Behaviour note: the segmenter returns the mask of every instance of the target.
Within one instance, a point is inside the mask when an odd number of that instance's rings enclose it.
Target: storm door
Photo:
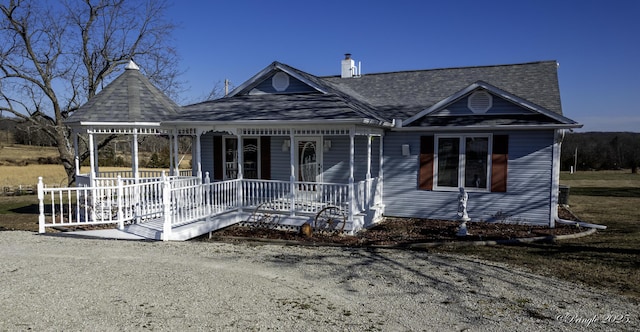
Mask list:
[[[301,138],[297,140],[297,171],[298,181],[315,183],[321,181],[322,169],[321,140],[318,138]],[[308,187],[307,190],[315,190],[313,185]]]

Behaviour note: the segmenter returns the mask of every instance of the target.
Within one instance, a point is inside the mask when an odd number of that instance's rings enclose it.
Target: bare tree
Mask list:
[[[99,0],[62,0],[55,2],[32,0],[3,0],[0,9],[0,113],[7,112],[37,126],[55,141],[70,184],[73,180],[74,170],[74,153],[69,131],[62,121],[113,79],[121,66],[134,58],[150,79],[171,97],[175,97],[181,85],[178,81],[177,58],[175,50],[169,45],[175,26],[163,18],[168,6],[164,0],[151,1]],[[81,161],[87,158],[88,152],[81,154]],[[98,145],[103,146],[108,143],[108,138]]]

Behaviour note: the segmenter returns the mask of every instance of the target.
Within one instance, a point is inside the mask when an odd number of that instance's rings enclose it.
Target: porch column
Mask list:
[[[350,129],[350,148],[349,171],[349,207],[350,205],[348,219],[353,225],[354,218],[355,204],[355,200],[354,189],[355,191],[354,182],[354,174],[355,156],[354,158],[355,150],[355,133],[354,129]]]
[[[371,194],[371,188],[372,184],[370,180],[371,180],[371,176],[372,146],[372,137],[373,137],[370,133],[367,137],[367,169],[364,190],[364,195],[363,199],[365,206],[363,207],[367,212],[369,209],[369,207],[373,205],[371,199],[372,199]]]
[[[237,192],[238,198],[239,211],[241,212],[244,206],[244,202],[243,181],[243,162],[244,164],[243,157],[243,144],[241,135],[237,133],[236,137],[237,141],[237,173],[236,177],[239,181],[237,182],[238,188]]]
[[[236,134],[237,140],[237,179],[242,179],[244,178],[243,174],[244,158],[243,152],[244,152],[242,137],[238,134],[237,136]]]
[[[384,183],[383,178],[383,163],[384,165],[383,158],[383,135],[380,135],[379,138],[380,139],[379,146],[379,164],[378,181],[378,186],[376,191],[377,193],[376,197],[377,197],[379,201],[375,203],[382,203],[383,201],[383,187]]]
[[[133,160],[132,165],[132,170],[135,184],[139,183],[139,166],[138,145],[138,129],[134,128],[132,139],[132,156]]]
[[[76,176],[76,187],[77,185],[77,175],[80,174],[79,150],[78,138],[79,134],[79,133],[75,131],[73,131],[73,135],[74,153],[75,174]]]
[[[88,145],[89,149],[90,167],[89,178],[90,176],[90,187],[94,187],[95,186],[96,166],[95,153],[94,155],[95,146],[93,134],[93,132],[89,132],[89,141]]]
[[[197,129],[196,136],[196,152],[197,172],[197,176],[201,181],[202,179],[202,173],[201,152],[201,136],[203,131],[201,129]]]
[[[295,150],[297,149],[297,145],[295,144],[294,135],[294,130],[290,128],[290,136],[289,134],[290,146],[289,150],[290,154],[290,215],[295,217],[295,201],[296,195],[295,178],[296,180],[295,171]]]
[[[173,142],[171,149],[173,152],[173,175],[176,176],[180,175],[179,172],[179,147],[178,142],[179,144],[177,128],[174,132],[173,137]]]
[[[368,181],[371,177],[371,172],[372,152],[372,140],[373,136],[368,134],[367,139],[367,167],[366,178]]]

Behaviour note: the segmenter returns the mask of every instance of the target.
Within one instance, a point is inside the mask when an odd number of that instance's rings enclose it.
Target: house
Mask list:
[[[135,161],[128,179],[117,181],[99,172],[95,150],[91,150],[91,173],[85,176],[85,190],[75,195],[87,201],[68,205],[69,212],[83,205],[86,213],[76,212],[75,223],[101,222],[118,223],[121,229],[133,231],[143,225],[158,224],[153,238],[180,239],[238,222],[258,223],[266,220],[281,227],[297,228],[306,222],[313,224],[331,221],[330,226],[352,233],[376,223],[384,216],[456,219],[459,192],[462,187],[469,196],[467,211],[473,221],[526,223],[554,227],[557,218],[560,148],[565,131],[582,126],[563,116],[555,60],[517,64],[406,71],[362,75],[349,53],[341,62],[341,76],[319,77],[278,62],[273,62],[223,98],[179,107],[155,89],[133,64],[118,78],[67,120],[75,132],[91,135],[116,133],[168,135],[171,139],[173,160],[169,175],[141,177]],[[179,173],[177,167],[177,138],[183,134],[194,138],[192,174]],[[107,206],[107,217],[96,218],[97,206]],[[41,214],[41,231],[52,224]],[[176,237],[179,227],[192,229],[181,237]],[[139,192],[153,193],[141,199]],[[57,216],[65,222],[75,218]]]

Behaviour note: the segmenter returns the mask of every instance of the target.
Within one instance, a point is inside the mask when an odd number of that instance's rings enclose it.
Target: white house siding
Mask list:
[[[290,165],[290,154],[289,150],[283,151],[282,147],[285,140],[289,140],[289,137],[279,136],[275,136],[271,138],[271,180],[289,181],[291,172]]]
[[[485,193],[469,192],[468,212],[473,221],[501,221],[550,225],[550,195],[552,176],[552,163],[553,131],[500,132],[509,135],[509,149],[507,193]],[[389,216],[416,217],[453,220],[457,219],[457,192],[417,190],[418,161],[421,136],[434,133],[412,133],[392,132],[385,135],[384,148],[385,153],[384,168],[384,198],[386,207],[385,214]],[[409,144],[411,154],[407,158],[401,155],[402,144]]]

